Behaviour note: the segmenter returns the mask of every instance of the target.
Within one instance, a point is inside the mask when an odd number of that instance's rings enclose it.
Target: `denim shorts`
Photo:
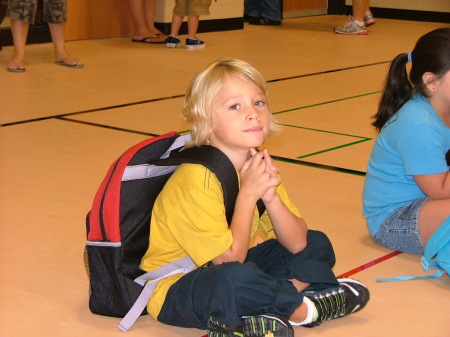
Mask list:
[[[378,232],[374,236],[375,241],[382,245],[395,250],[414,254],[423,255],[425,248],[419,234],[418,220],[419,212],[423,204],[431,198],[425,196],[397,209],[391,213],[381,226]]]

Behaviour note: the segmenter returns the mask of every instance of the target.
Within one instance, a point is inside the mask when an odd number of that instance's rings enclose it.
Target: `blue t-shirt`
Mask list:
[[[446,161],[446,154],[450,147],[450,129],[444,124],[426,98],[420,94],[415,94],[385,125],[378,136],[373,148],[368,166],[363,195],[363,214],[366,218],[367,225],[371,235],[376,234],[384,220],[395,210],[425,195],[418,186],[413,177],[415,175],[436,174],[448,171],[449,167]]]

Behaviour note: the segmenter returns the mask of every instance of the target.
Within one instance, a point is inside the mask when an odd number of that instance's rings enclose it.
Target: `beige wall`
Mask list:
[[[322,15],[327,14],[327,0],[283,0],[283,17],[285,18],[307,16],[318,15]]]
[[[68,0],[68,7],[69,19],[67,23],[66,38],[68,40],[111,37],[116,36],[123,36],[133,34],[134,28],[130,18],[126,0]],[[244,0],[225,0],[215,1],[213,0],[210,7],[210,15],[202,15],[199,20],[206,20],[230,18],[242,17],[243,13]],[[156,10],[155,21],[161,23],[170,23],[175,0],[158,0]]]
[[[413,10],[425,11],[444,12],[450,12],[450,0],[371,0],[370,3],[371,7],[398,9]],[[346,0],[346,5],[351,5],[353,0]]]

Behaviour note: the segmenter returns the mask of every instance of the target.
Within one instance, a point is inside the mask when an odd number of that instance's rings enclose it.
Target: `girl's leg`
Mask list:
[[[442,200],[429,200],[423,204],[420,210],[419,215],[419,234],[421,238],[424,245],[426,245],[428,241],[433,234],[450,215],[450,199],[444,199]]]
[[[24,65],[25,49],[26,43],[29,27],[29,23],[24,21],[18,20],[11,20],[11,29],[13,37],[14,48],[13,57],[8,65],[8,69],[13,70],[20,70],[25,69]]]

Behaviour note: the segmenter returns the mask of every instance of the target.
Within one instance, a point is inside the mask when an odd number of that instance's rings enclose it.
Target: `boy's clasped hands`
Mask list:
[[[252,196],[254,196],[256,200],[262,199],[266,203],[271,202],[276,195],[276,187],[281,183],[281,179],[278,174],[281,170],[273,164],[275,163],[270,156],[267,149],[260,151],[253,148],[250,151],[248,160],[244,164],[240,172],[241,174],[241,189],[248,189]]]

